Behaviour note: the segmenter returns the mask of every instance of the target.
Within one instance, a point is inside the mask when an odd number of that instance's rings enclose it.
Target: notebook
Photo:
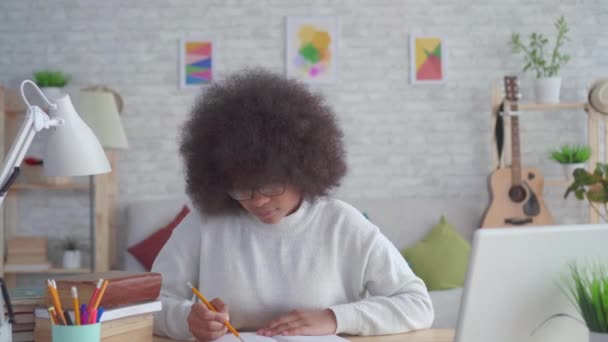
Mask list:
[[[314,342],[345,342],[349,341],[345,339],[336,335],[312,336],[280,336],[280,335],[269,337],[258,335],[255,333],[239,333],[245,342]],[[214,342],[241,342],[237,337],[230,333],[225,335],[221,338]]]

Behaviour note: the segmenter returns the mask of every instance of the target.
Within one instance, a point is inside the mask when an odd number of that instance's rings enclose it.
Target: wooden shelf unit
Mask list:
[[[591,156],[587,165],[596,165],[599,159],[600,143],[598,132],[598,125],[600,120],[605,120],[604,116],[594,111],[592,107],[585,102],[547,103],[526,103],[518,102],[518,112],[546,112],[566,110],[580,110],[582,114],[587,114],[588,128],[588,143],[591,149]],[[496,149],[496,138],[494,134],[492,140],[492,152],[493,170],[499,167],[504,167],[510,164],[511,148],[510,125],[510,120],[503,120],[504,124],[504,144],[502,158],[498,159],[498,153]],[[510,102],[504,99],[502,87],[496,87],[492,88],[491,99],[491,110],[492,114],[491,123],[491,132],[495,132],[496,124],[496,119],[499,114],[501,105],[504,100],[504,108],[508,112],[510,108]],[[571,181],[564,179],[545,179],[544,186],[553,187],[563,187],[565,191],[567,186],[571,184]],[[599,215],[589,206],[589,223],[599,223]],[[605,140],[605,160],[608,161],[608,139]],[[604,132],[604,137],[608,138],[608,123]]]
[[[17,205],[19,194],[24,191],[90,191],[89,199],[94,203],[91,208],[93,221],[92,242],[90,249],[91,257],[94,262],[92,266],[92,271],[98,272],[110,270],[110,222],[111,218],[110,211],[114,209],[109,206],[110,201],[107,197],[113,195],[107,188],[110,180],[114,179],[112,174],[95,175],[90,183],[42,184],[17,183],[13,184],[4,200],[3,206],[0,210],[0,257],[0,275],[5,274],[13,278],[18,274],[34,274],[38,273],[57,274],[67,274],[91,272],[91,268],[69,269],[56,268],[40,271],[20,271],[4,272],[4,241],[9,233],[16,233],[18,224],[18,218]],[[25,111],[15,90],[7,89],[0,85],[0,137],[0,158],[4,160],[4,155],[13,142]]]

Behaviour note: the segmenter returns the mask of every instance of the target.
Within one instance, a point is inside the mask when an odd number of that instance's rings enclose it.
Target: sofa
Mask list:
[[[439,220],[440,216],[444,215],[466,240],[471,241],[475,229],[479,227],[484,207],[483,203],[464,200],[459,198],[451,199],[427,199],[394,198],[390,199],[344,199],[363,213],[380,228],[383,233],[393,242],[398,249],[413,245],[424,237]],[[125,251],[124,256],[124,266],[125,270],[145,271],[144,267],[131,255],[126,252],[126,248],[144,239],[169,222],[180,210],[187,201],[186,196],[167,196],[167,197],[143,199],[131,202],[127,207]],[[448,290],[430,291],[430,295],[435,309],[435,320],[432,328],[456,328],[462,292],[462,287]]]

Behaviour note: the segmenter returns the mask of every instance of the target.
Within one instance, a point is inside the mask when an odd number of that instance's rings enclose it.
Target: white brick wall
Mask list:
[[[282,72],[284,68],[284,16],[289,15],[332,15],[341,17],[340,62],[340,82],[315,88],[327,95],[339,115],[346,135],[350,171],[338,193],[347,196],[413,196],[436,197],[448,195],[487,201],[486,178],[490,170],[489,94],[491,85],[500,83],[503,74],[521,70],[521,57],[512,55],[507,44],[511,32],[540,31],[554,37],[553,21],[563,13],[571,27],[572,41],[566,46],[573,59],[562,71],[564,101],[583,101],[588,86],[595,78],[608,75],[608,33],[602,25],[608,21],[608,7],[605,0],[540,0],[533,3],[521,0],[426,1],[366,0],[351,1],[257,0],[188,1],[2,0],[0,4],[0,82],[14,85],[19,80],[30,77],[33,70],[47,67],[62,68],[73,76],[72,90],[90,84],[104,83],[120,91],[125,99],[124,121],[131,148],[121,154],[119,168],[121,208],[129,200],[143,196],[180,192],[183,185],[176,143],[177,129],[189,110],[197,91],[177,89],[177,39],[183,36],[213,36],[218,42],[217,71],[220,77],[247,65],[260,65]],[[585,142],[585,117],[581,112],[541,113],[522,117],[523,163],[538,166],[549,178],[559,175],[560,170],[546,158],[547,150],[561,142]],[[449,74],[447,83],[439,86],[409,85],[408,36],[411,32],[440,33],[448,39]],[[562,201],[563,188],[548,190],[551,209],[560,222],[576,222],[583,211],[575,200]],[[44,206],[46,215],[83,217],[69,208]],[[68,231],[81,229],[86,222],[72,225],[64,219]],[[39,204],[41,194],[33,194]],[[524,92],[529,84],[523,79]]]

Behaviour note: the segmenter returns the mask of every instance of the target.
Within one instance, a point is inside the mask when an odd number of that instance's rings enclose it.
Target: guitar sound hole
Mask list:
[[[526,190],[521,186],[514,186],[510,188],[509,193],[509,198],[514,202],[519,203],[524,201],[526,197]]]

